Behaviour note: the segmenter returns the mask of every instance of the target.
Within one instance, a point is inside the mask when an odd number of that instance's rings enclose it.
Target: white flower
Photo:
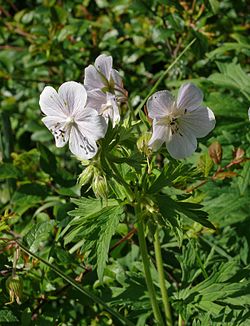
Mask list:
[[[147,104],[148,114],[151,119],[153,119],[153,134],[148,144],[148,146],[154,150],[159,149],[164,142],[171,156],[176,159],[184,158],[191,155],[197,149],[197,142],[196,138],[200,138],[205,136],[215,127],[215,117],[213,113],[209,108],[202,106],[203,92],[190,82],[181,86],[176,101],[169,91],[160,91],[155,93],[148,99]]]
[[[250,106],[248,110],[248,116],[250,121]]]
[[[41,94],[39,103],[42,111],[46,116],[42,120],[46,127],[51,131],[55,138],[56,146],[59,147],[63,147],[68,141],[70,151],[80,159],[91,159],[97,152],[97,148],[96,141],[105,135],[106,127],[104,119],[92,108],[86,107],[87,97],[87,93],[83,85],[74,81],[70,81],[62,84],[59,88],[57,93],[54,88],[49,86],[45,87]]]
[[[118,72],[114,69],[112,67],[113,60],[111,56],[101,55],[96,58],[94,65],[90,65],[85,69],[84,86],[86,87],[88,94],[88,104],[92,107],[97,110],[97,112],[105,118],[107,123],[109,118],[113,122],[113,126],[120,121],[120,114],[118,104],[126,99],[127,93],[123,86],[122,80]]]

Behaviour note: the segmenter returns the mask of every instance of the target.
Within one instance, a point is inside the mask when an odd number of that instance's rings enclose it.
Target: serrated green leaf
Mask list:
[[[250,161],[249,161],[245,163],[241,172],[237,180],[238,180],[238,184],[240,192],[241,196],[242,195],[246,192],[247,187],[250,186]]]
[[[37,252],[38,249],[42,242],[47,241],[48,239],[51,235],[54,225],[54,221],[52,219],[51,221],[47,221],[38,223],[34,225],[34,226],[28,233],[24,238],[27,243],[29,247],[29,250],[33,252]]]
[[[21,171],[10,163],[4,163],[0,165],[0,180],[5,179],[11,179],[9,178],[18,179],[21,175]]]
[[[20,321],[18,319],[11,310],[5,309],[4,310],[0,310],[0,323],[11,323]]]
[[[198,164],[198,169],[202,172],[205,177],[208,177],[211,170],[213,166],[213,162],[211,158],[210,157],[208,152],[206,152],[206,153],[200,156],[199,160],[197,166]]]
[[[232,63],[230,64],[221,63],[217,63],[220,73],[216,73],[212,74],[209,78],[213,83],[219,86],[227,87],[231,88],[236,89],[242,92],[243,96],[244,94],[249,101],[250,97],[250,78],[243,70],[239,64]]]
[[[123,217],[123,207],[118,205],[117,206],[117,201],[111,199],[106,203],[110,206],[103,206],[101,201],[93,198],[84,198],[80,199],[74,199],[71,201],[79,206],[68,214],[75,217],[62,232],[60,236],[64,238],[65,245],[71,242],[77,242],[70,250],[73,251],[77,248],[81,247],[85,252],[85,253],[89,251],[89,259],[96,259],[97,265],[97,271],[99,279],[102,281],[104,269],[105,268],[108,256],[109,246],[113,234],[114,234],[119,223]]]
[[[119,223],[122,218],[123,211],[122,207],[117,206],[115,207],[111,207],[107,212],[109,216],[108,217],[105,224],[101,228],[100,236],[99,240],[97,244],[97,273],[100,280],[101,282],[103,279],[103,275],[105,266],[108,259],[108,255],[110,242],[112,237],[116,230]]]
[[[175,201],[169,197],[167,196],[160,196],[158,195],[156,199],[159,206],[160,211],[164,218],[165,218],[170,221],[171,221],[172,219],[174,224],[174,220],[173,219],[181,214],[195,221],[208,228],[215,229],[214,225],[208,220],[208,214],[200,209],[202,206],[199,204],[185,202],[181,202]]]
[[[148,193],[152,194],[155,193],[159,192],[164,187],[173,185],[176,183],[181,182],[185,182],[185,180],[190,180],[197,172],[192,168],[186,165],[181,163],[177,165],[178,164],[167,163],[164,167],[160,175],[155,178],[148,190]]]

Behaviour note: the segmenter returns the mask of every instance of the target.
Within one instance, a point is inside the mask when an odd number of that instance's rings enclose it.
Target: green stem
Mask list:
[[[182,326],[182,319],[181,314],[179,314],[178,321],[178,326]]]
[[[166,317],[167,325],[172,326],[173,326],[171,311],[168,295],[167,289],[165,283],[164,271],[162,258],[160,242],[159,238],[158,229],[157,229],[155,233],[155,239],[154,244],[155,252],[156,262],[159,278],[159,283],[162,297],[165,315]]]
[[[12,276],[16,276],[16,269],[18,257],[19,256],[18,253],[19,249],[20,248],[16,247],[13,255],[13,265],[12,272]]]
[[[139,205],[138,205],[135,210],[136,215],[138,220],[138,233],[140,249],[143,264],[144,268],[146,282],[150,299],[153,310],[154,316],[158,325],[164,325],[161,314],[156,297],[156,294],[151,275],[150,270],[150,261],[148,255],[145,237],[144,230],[143,222],[140,215],[140,210]]]
[[[30,256],[37,259],[46,265],[51,269],[63,279],[70,284],[80,292],[82,293],[95,302],[101,305],[112,315],[122,322],[124,325],[135,326],[135,325],[126,318],[119,313],[114,310],[106,303],[103,300],[91,293],[86,290],[78,283],[73,279],[63,273],[59,268],[54,265],[51,264],[47,261],[41,257],[40,257],[36,254],[32,252],[22,244],[19,240],[15,240],[16,242],[22,250],[23,251]]]
[[[172,63],[168,67],[160,77],[155,84],[151,90],[145,98],[140,104],[135,111],[135,115],[137,115],[141,110],[149,97],[154,93],[158,86],[165,77],[167,74],[172,68],[179,60],[184,54],[192,45],[196,40],[196,38],[192,40]]]

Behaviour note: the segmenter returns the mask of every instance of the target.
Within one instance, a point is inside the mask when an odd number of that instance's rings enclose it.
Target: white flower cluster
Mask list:
[[[112,56],[100,55],[95,61],[94,65],[89,65],[85,70],[84,85],[73,81],[66,82],[59,87],[58,92],[50,86],[45,87],[40,96],[40,107],[45,116],[42,121],[54,136],[57,147],[63,147],[68,141],[70,151],[80,159],[91,159],[98,151],[96,141],[104,137],[107,130],[108,121],[111,120],[113,128],[120,120],[119,104],[127,99],[127,93],[123,86],[122,80],[118,72],[112,68]],[[176,101],[168,91],[160,91],[153,94],[147,101],[148,116],[153,120],[153,134],[147,146],[157,151],[164,142],[172,158],[180,159],[189,156],[197,149],[197,138],[206,136],[215,126],[215,118],[213,112],[208,108],[202,106],[203,94],[194,84],[186,83],[180,89]]]
[[[39,103],[42,111],[46,116],[42,120],[46,127],[51,131],[54,136],[57,147],[63,147],[68,141],[70,151],[80,159],[90,159],[96,155],[98,149],[96,141],[105,136],[108,121],[110,118],[114,126],[120,119],[120,115],[118,105],[126,97],[126,92],[123,87],[122,80],[117,71],[112,68],[112,56],[100,55],[96,60],[94,65],[89,65],[85,70],[84,85],[73,81],[64,82],[59,88],[57,93],[53,87],[46,86],[41,94]]]

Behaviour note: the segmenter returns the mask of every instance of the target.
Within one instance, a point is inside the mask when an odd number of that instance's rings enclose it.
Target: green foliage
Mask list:
[[[21,171],[11,164],[9,163],[4,163],[0,165],[0,179],[18,179],[20,177],[21,173]]]
[[[0,42],[0,103],[1,107],[0,120],[0,325],[116,325],[133,323],[139,326],[155,324],[145,279],[138,243],[135,203],[139,199],[146,228],[151,270],[161,311],[163,310],[153,251],[153,238],[156,227],[162,226],[160,233],[164,268],[174,321],[181,320],[187,325],[249,325],[250,286],[249,282],[250,156],[250,125],[247,112],[250,97],[249,57],[250,51],[248,31],[249,22],[247,2],[243,0],[175,1],[158,0],[76,1],[35,0],[31,1],[6,1],[1,3]],[[104,200],[94,198],[93,175],[81,188],[77,181],[78,177],[87,167],[72,156],[66,147],[56,148],[51,134],[42,124],[38,97],[46,85],[57,87],[67,80],[83,81],[84,67],[93,62],[100,53],[113,55],[114,66],[120,73],[129,96],[129,106],[123,104],[121,108],[123,125],[112,129],[111,123],[105,138],[99,141],[100,151],[90,164],[106,182]],[[167,89],[174,91],[185,81],[192,81],[204,91],[204,103],[214,111],[216,118],[216,127],[212,133],[199,141],[197,153],[182,162],[173,160],[163,147],[161,154],[152,154],[143,146],[138,149],[136,144],[140,137],[150,132],[151,124],[143,107],[143,101],[157,81],[175,60],[176,62],[158,85],[157,90]],[[22,305],[14,304],[6,305],[10,300],[5,283],[14,270],[23,281]],[[216,142],[222,147],[221,159],[216,163],[209,152],[209,145]],[[14,268],[16,244],[12,237],[17,237],[29,250],[20,252]],[[195,36],[196,40],[180,59],[176,59]],[[125,322],[114,314],[118,310]]]
[[[248,278],[249,269],[245,269],[242,273],[240,270],[239,262],[234,260],[224,264],[208,278],[191,289],[186,289],[179,291],[176,304],[180,301],[183,310],[183,317],[186,319],[192,311],[192,314],[197,313],[197,320],[199,320],[200,313],[202,317],[204,312],[208,315],[210,320],[214,322],[231,322],[236,323],[240,321],[239,317],[244,316],[247,318],[243,321],[249,320],[247,314],[249,302],[249,290],[250,284]]]
[[[112,200],[107,202],[107,206],[103,206],[99,199],[84,198],[72,201],[79,206],[68,214],[75,217],[68,223],[66,228],[62,231],[61,236],[64,236],[65,245],[71,242],[77,242],[70,251],[74,251],[79,247],[86,253],[90,251],[89,255],[91,258],[90,263],[95,264],[91,259],[96,259],[97,269],[97,273],[100,280],[102,280],[105,266],[108,259],[109,247],[111,239],[117,228],[119,223],[123,218],[123,208],[116,201]]]

